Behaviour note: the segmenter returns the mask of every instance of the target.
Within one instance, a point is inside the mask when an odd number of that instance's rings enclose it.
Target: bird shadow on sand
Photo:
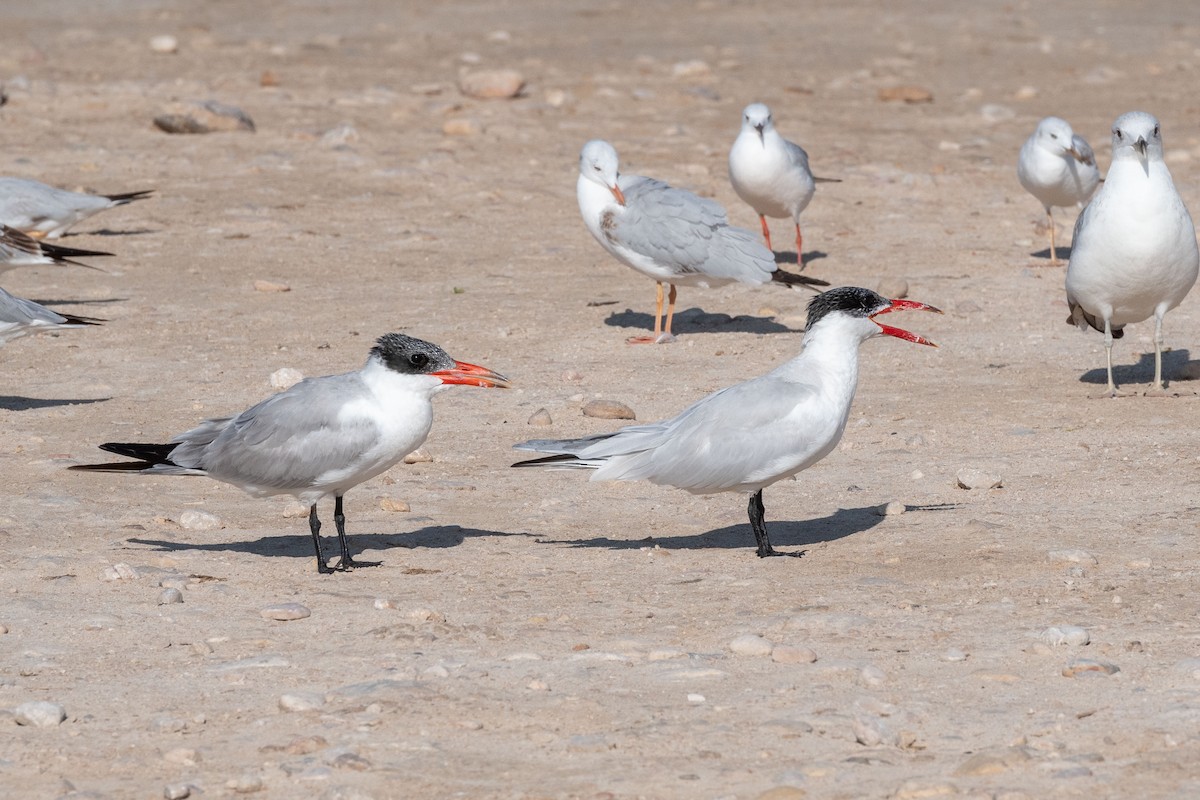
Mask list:
[[[790,251],[778,251],[774,253],[776,264],[798,264],[797,253]],[[806,266],[815,261],[828,258],[828,255],[825,251],[813,250],[804,254],[804,263]]]
[[[146,228],[122,230],[115,230],[107,228],[84,232],[82,231],[73,231],[67,234],[68,237],[81,236],[97,236],[108,237],[131,236],[152,234],[162,232],[157,230]]]
[[[256,539],[215,542],[202,542],[131,537],[124,542],[163,552],[188,551],[247,553],[264,557],[314,558],[313,544],[305,522],[302,532],[264,536]],[[375,534],[357,534],[348,529],[347,536],[354,558],[367,551],[452,548],[460,545],[468,539],[485,537],[532,536],[524,533],[510,533],[448,525],[444,526],[429,526],[409,533]],[[331,521],[322,524],[322,547],[326,558],[333,558],[338,552],[337,538]]]
[[[34,299],[31,301],[46,307],[67,306],[107,305],[126,302],[129,298],[117,298],[80,300],[82,299]]]
[[[1056,245],[1055,250],[1060,263],[1056,265],[1049,263],[1044,266],[1061,266],[1065,267],[1071,256],[1071,246]],[[1051,258],[1050,248],[1048,247],[1042,250],[1030,253],[1031,258],[1043,259],[1050,263]]]
[[[11,411],[23,411],[35,409],[98,403],[112,400],[108,397],[100,398],[34,398],[19,396],[8,396],[0,395],[0,409]]]
[[[1149,384],[1154,375],[1154,352],[1140,354],[1137,364],[1113,365],[1113,380],[1119,386],[1138,384]],[[1168,351],[1162,354],[1162,375],[1169,384],[1189,360],[1189,351],[1185,349]],[[1107,384],[1107,371],[1104,366],[1085,372],[1080,378],[1080,382],[1085,383],[1103,385]]]
[[[772,317],[732,316],[720,313],[709,313],[695,307],[676,312],[671,329],[676,334],[690,334],[712,332],[736,332],[760,334],[783,333],[801,333],[802,329],[794,329],[775,321]],[[653,315],[627,309],[623,312],[615,312],[605,319],[605,324],[613,327],[632,328],[650,331],[655,327]]]
[[[804,547],[840,539],[869,530],[884,521],[878,506],[873,505],[859,508],[839,509],[828,517],[799,521],[767,521],[772,546],[787,548]],[[675,536],[656,536],[625,540],[603,537],[581,540],[558,540],[539,538],[538,543],[567,545],[572,547],[605,548],[620,550],[658,546],[664,549],[745,549],[753,554],[756,545],[753,532],[748,522],[700,533]],[[921,507],[927,510],[939,510],[934,507]]]

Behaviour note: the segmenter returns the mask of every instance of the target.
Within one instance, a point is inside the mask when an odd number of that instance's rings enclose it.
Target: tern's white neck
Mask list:
[[[847,414],[857,386],[859,345],[867,339],[880,334],[880,328],[869,319],[842,314],[831,314],[821,319],[805,334],[801,355],[776,370],[781,376],[817,386],[823,394]]]
[[[449,387],[438,378],[424,374],[403,374],[387,367],[379,357],[372,356],[367,361],[360,374],[364,383],[380,401],[386,405],[398,400],[400,396],[427,399]]]

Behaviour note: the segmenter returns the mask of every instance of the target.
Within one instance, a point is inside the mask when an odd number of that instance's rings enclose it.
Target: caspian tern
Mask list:
[[[1163,343],[1162,324],[1166,312],[1180,304],[1197,280],[1200,260],[1193,221],[1177,190],[1164,160],[1159,121],[1148,113],[1132,111],[1115,120],[1112,132],[1112,161],[1103,186],[1077,219],[1065,284],[1071,314],[1067,321],[1085,330],[1089,326],[1105,335],[1109,396],[1118,394],[1112,373],[1112,340],[1122,337],[1124,325],[1155,317],[1155,372],[1151,389],[1162,390],[1161,352]]]
[[[154,190],[148,190],[110,195],[94,195],[59,189],[34,180],[10,177],[0,177],[0,222],[37,238],[57,239],[76,223],[101,211],[148,197]]]
[[[1033,134],[1023,143],[1018,157],[1017,174],[1021,185],[1044,205],[1050,236],[1051,263],[1058,264],[1055,239],[1055,225],[1051,211],[1052,207],[1083,206],[1093,194],[1101,181],[1093,150],[1084,138],[1074,133],[1069,123],[1059,117],[1042,118]]]
[[[621,262],[657,281],[657,294],[654,335],[628,339],[630,344],[673,342],[671,330],[677,285],[711,287],[737,282],[759,285],[774,281],[788,285],[828,286],[827,282],[778,270],[772,251],[759,244],[751,231],[730,226],[721,205],[651,178],[620,175],[617,151],[607,142],[593,139],[584,145],[580,158],[577,198],[586,227],[603,247]],[[669,303],[664,326],[663,321],[663,283],[669,284]]]
[[[72,470],[131,471],[154,475],[204,475],[236,486],[255,497],[288,494],[309,506],[309,523],[320,573],[333,572],[322,553],[316,502],[332,494],[341,555],[337,571],[375,564],[352,561],[346,537],[342,497],[349,489],[386,471],[424,442],[433,424],[432,396],[452,384],[507,388],[510,382],[497,372],[450,358],[439,346],[403,334],[391,333],[378,339],[361,371],[307,379],[231,418],[211,419],[163,444],[105,443],[100,448],[138,461],[72,466]]]
[[[775,128],[770,108],[762,103],[754,103],[743,109],[741,129],[729,153],[729,173],[732,186],[741,199],[751,206],[759,216],[766,247],[772,248],[767,218],[791,218],[795,225],[798,268],[803,268],[802,238],[799,217],[813,199],[816,182],[840,182],[840,179],[816,178],[811,172],[806,151],[798,145],[784,138]]]
[[[14,339],[31,333],[52,331],[67,328],[74,328],[101,324],[104,320],[93,318],[60,314],[35,302],[15,296],[0,288],[0,345]]]
[[[889,300],[868,289],[842,286],[815,296],[809,304],[808,323],[800,355],[768,373],[710,394],[671,419],[574,440],[533,440],[514,447],[551,455],[512,465],[519,467],[583,468],[593,470],[591,480],[646,480],[700,494],[734,491],[751,493],[748,512],[760,557],[780,555],[771,545],[765,525],[762,489],[814,465],[832,451],[843,434],[857,385],[859,344],[875,336],[886,335],[925,345],[934,345],[924,337],[880,323],[877,318],[892,311],[910,309],[942,312],[932,306],[908,300]]]
[[[0,225],[0,274],[22,266],[47,265],[71,265],[99,269],[72,259],[80,257],[112,256],[111,253],[56,246],[42,242],[8,226]]]

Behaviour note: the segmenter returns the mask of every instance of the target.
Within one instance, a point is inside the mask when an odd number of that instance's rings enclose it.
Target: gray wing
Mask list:
[[[632,177],[621,179],[621,187],[626,199],[626,212],[620,218],[613,232],[619,244],[637,252],[680,274],[700,274],[722,279],[757,284],[769,282],[776,267],[773,254],[760,243],[758,235],[748,230],[729,226],[724,208],[720,204],[649,178]]]
[[[790,162],[794,165],[802,167],[805,172],[810,172],[808,156],[806,152],[803,148],[787,139],[783,139],[784,143]]]
[[[62,222],[78,220],[109,207],[113,203],[108,198],[66,191],[35,181],[16,178],[0,178],[0,222],[21,230],[31,229],[50,221]]]
[[[339,411],[345,401],[366,391],[356,373],[304,380],[286,391],[268,398],[233,418],[210,420],[171,441],[180,445],[171,452],[170,461],[184,469],[201,469],[212,477],[238,484],[252,493],[287,492],[309,487],[324,474],[351,464],[378,443],[378,427],[363,418],[342,419]]]
[[[1082,163],[1093,166],[1096,164],[1094,152],[1086,140],[1077,134],[1073,136],[1072,143],[1073,148],[1080,156]]]
[[[68,322],[67,318],[33,301],[15,296],[0,288],[0,323],[4,323],[28,325],[62,325]]]

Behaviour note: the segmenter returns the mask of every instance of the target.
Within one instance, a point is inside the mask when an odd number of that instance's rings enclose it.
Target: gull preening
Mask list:
[[[111,253],[63,247],[42,242],[15,229],[0,224],[0,274],[22,266],[48,265],[69,265],[99,269],[73,259],[81,257],[111,256]]]
[[[453,384],[506,388],[509,380],[490,369],[452,359],[441,347],[410,336],[391,332],[376,341],[363,368],[356,372],[306,379],[233,417],[208,420],[164,444],[105,443],[101,449],[138,460],[106,464],[78,465],[71,469],[99,471],[131,471],[154,475],[203,475],[237,486],[253,496],[291,495],[309,507],[309,525],[320,573],[334,572],[323,556],[317,502],[332,494],[341,557],[336,569],[343,571],[373,563],[353,561],[346,538],[342,496],[351,488],[388,470],[425,441],[433,422],[432,396]]]
[[[11,177],[0,177],[0,223],[16,229],[36,238],[57,239],[78,222],[102,211],[148,197],[154,190],[147,190],[111,195],[95,195],[59,189],[34,180]]]
[[[734,491],[751,493],[748,512],[760,557],[779,555],[771,546],[765,523],[762,490],[815,464],[833,450],[843,434],[857,385],[859,344],[875,336],[886,335],[921,344],[934,344],[923,337],[879,322],[878,317],[893,311],[909,309],[942,313],[932,306],[908,300],[889,300],[872,291],[855,287],[841,287],[819,294],[809,302],[808,321],[800,355],[768,373],[710,394],[671,419],[574,440],[533,440],[515,447],[550,455],[512,465],[519,467],[579,468],[593,470],[591,480],[646,480],[700,494]]]
[[[1124,325],[1155,317],[1155,372],[1151,389],[1163,390],[1161,363],[1163,317],[1182,301],[1196,281],[1200,260],[1193,221],[1174,184],[1164,159],[1159,120],[1147,113],[1136,111],[1119,116],[1112,128],[1112,160],[1104,184],[1076,221],[1065,286],[1071,314],[1067,321],[1085,330],[1089,326],[1104,334],[1107,359],[1108,394],[1117,394],[1112,372],[1112,340],[1122,337]]]
[[[791,218],[795,225],[797,260],[798,267],[803,268],[802,237],[799,218],[814,196],[816,182],[841,182],[837,179],[815,178],[809,168],[808,155],[804,149],[780,135],[775,128],[770,108],[761,103],[754,103],[743,109],[741,129],[729,153],[729,171],[731,183],[736,193],[758,213],[767,249],[772,248],[767,218]]]
[[[779,271],[772,252],[759,243],[753,232],[729,225],[724,209],[719,204],[649,177],[619,175],[618,153],[608,142],[593,139],[584,145],[580,158],[577,197],[584,224],[601,245],[621,262],[658,282],[654,332],[652,336],[630,338],[629,343],[656,343],[673,341],[671,329],[677,285],[711,287],[737,282],[758,286],[770,282],[826,286],[828,282]],[[664,282],[670,287],[665,325],[663,319]]]
[[[104,321],[100,319],[59,313],[33,301],[15,296],[0,288],[0,345],[12,340],[32,333],[56,331],[62,329],[99,325]]]
[[[1018,157],[1017,172],[1021,185],[1044,205],[1049,229],[1051,263],[1057,264],[1054,220],[1051,211],[1052,207],[1083,206],[1092,195],[1101,181],[1093,150],[1084,138],[1076,134],[1065,120],[1053,116],[1042,119],[1033,133],[1023,144]]]

